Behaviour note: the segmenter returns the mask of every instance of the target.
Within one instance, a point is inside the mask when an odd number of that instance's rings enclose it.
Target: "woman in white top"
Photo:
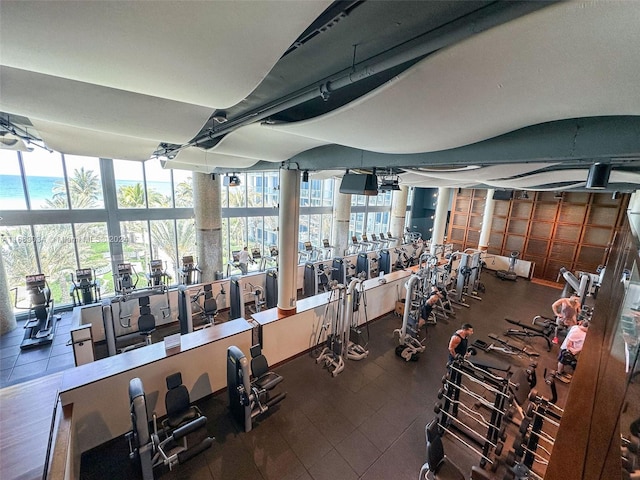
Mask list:
[[[588,329],[589,324],[587,320],[585,320],[579,325],[575,325],[570,328],[568,333],[561,346],[560,353],[558,359],[558,373],[562,373],[565,364],[573,363],[573,361],[568,361],[567,357],[571,358],[571,356],[576,357],[580,352],[582,350]],[[572,356],[566,355],[568,351]]]

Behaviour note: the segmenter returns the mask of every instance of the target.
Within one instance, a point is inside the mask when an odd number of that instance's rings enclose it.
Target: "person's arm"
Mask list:
[[[559,299],[552,304],[552,307],[551,307],[554,314],[554,315],[559,316],[561,312],[563,301],[563,299]]]
[[[456,354],[455,348],[460,344],[461,340],[459,336],[455,335],[454,334],[451,338],[449,345],[449,353],[455,358]]]

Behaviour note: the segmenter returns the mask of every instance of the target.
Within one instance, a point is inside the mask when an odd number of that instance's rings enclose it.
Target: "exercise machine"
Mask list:
[[[380,273],[387,274],[392,272],[392,265],[393,265],[391,256],[391,252],[388,249],[384,248],[380,250],[379,257],[378,266]]]
[[[59,321],[61,317],[54,314],[54,301],[51,297],[51,292],[45,275],[41,273],[26,276],[26,288],[29,299],[28,316],[24,326],[25,332],[23,340],[20,345],[21,350],[38,347],[51,344],[55,334],[56,321]],[[14,306],[18,309],[18,296],[16,287]]]
[[[240,264],[239,260],[240,250],[236,250],[231,252],[232,256],[231,260],[227,262],[227,266],[226,275],[228,278],[230,275],[231,271],[240,270],[241,272]]]
[[[92,304],[100,300],[100,287],[99,280],[95,276],[95,270],[88,268],[86,269],[76,269],[75,276],[71,273],[71,281],[73,285],[70,292],[73,302],[73,306],[86,305]]]
[[[316,264],[308,261],[305,265],[303,279],[303,295],[307,297],[315,295],[319,293],[328,291],[328,287],[330,279],[325,267],[323,263]]]
[[[117,271],[114,278],[115,292],[121,295],[127,295],[136,289],[139,278],[140,277],[131,263],[121,263],[117,265]]]
[[[277,393],[275,389],[283,380],[282,376],[270,370],[267,360],[263,354],[260,345],[255,345],[251,347],[252,360],[250,364],[243,352],[236,346],[230,346],[227,351],[227,385],[229,400],[229,408],[233,417],[245,432],[251,432],[253,425],[253,419],[265,413],[286,397],[286,392]]]
[[[132,430],[126,434],[129,445],[129,458],[139,465],[143,480],[154,480],[154,469],[163,465],[171,470],[176,466],[183,463],[212,446],[214,438],[207,436],[191,448],[188,444],[188,439],[198,433],[206,435],[206,428],[207,418],[201,414],[190,420],[179,422],[177,426],[172,427],[168,424],[158,431],[157,419],[153,414],[153,432],[149,429],[150,421],[147,411],[148,407],[143,384],[140,378],[133,378],[129,383],[129,401],[132,424]],[[166,401],[168,407],[179,408],[185,400],[186,387],[179,385],[169,389]],[[186,401],[188,406],[189,399],[187,390],[186,395]],[[169,380],[170,376],[166,381],[169,386]]]
[[[338,284],[347,285],[355,274],[356,268],[350,261],[349,259],[341,257],[334,257],[332,261],[332,273],[331,278],[337,282]]]
[[[194,257],[191,255],[187,255],[182,257],[182,266],[180,272],[181,280],[181,284],[186,285],[191,285],[200,283],[201,270],[198,267],[194,261]]]
[[[147,275],[148,285],[150,287],[164,286],[168,286],[172,277],[167,273],[162,260],[157,259],[155,260],[151,260],[149,266],[149,274]]]
[[[508,270],[497,270],[495,273],[496,277],[501,278],[499,279],[504,280],[517,281],[517,275],[515,271],[515,267],[517,263],[518,259],[521,253],[517,251],[512,251],[510,255],[509,264]]]
[[[408,280],[405,285],[406,293],[402,327],[393,331],[394,335],[398,334],[398,345],[395,350],[396,354],[406,361],[417,361],[419,357],[419,353],[422,353],[426,348],[423,343],[426,339],[419,340],[418,324],[419,318],[419,310],[416,309],[415,294],[416,289],[419,288],[422,279],[420,275],[414,274]]]
[[[232,276],[230,279],[230,311],[229,316],[230,320],[240,318],[244,318],[244,304],[241,286],[240,285],[240,278],[237,276]]]
[[[334,247],[330,245],[330,243],[328,239],[323,239],[322,242],[322,247],[320,250],[320,259],[323,260],[330,260],[333,256]]]
[[[521,323],[522,322],[505,318],[505,321],[516,326],[520,327],[520,329],[515,329],[511,328],[504,332],[504,335],[512,337],[523,338],[533,338],[537,337],[545,339],[548,353],[551,349],[552,344],[551,339],[554,333],[554,328],[546,327],[542,328],[538,328],[534,326]]]
[[[346,352],[346,357],[351,360],[361,360],[367,357],[369,353],[367,346],[370,336],[367,314],[367,309],[366,292],[363,287],[364,278],[360,276],[351,280],[346,292],[346,302],[344,306],[345,324],[349,331],[348,336]],[[361,309],[364,313],[364,323],[366,326],[366,339],[361,327],[360,316]]]
[[[277,306],[278,296],[278,272],[277,268],[271,268],[266,272],[265,283],[265,300],[267,309],[275,308]]]
[[[269,268],[269,267],[273,267],[277,268],[278,264],[278,257],[279,253],[278,249],[276,245],[271,245],[269,248],[269,255],[263,256],[259,269],[263,271]]]
[[[348,327],[345,313],[347,300],[346,289],[344,285],[333,281],[330,286],[331,288],[324,315],[324,321],[318,332],[318,337],[316,342],[316,346],[320,344],[320,340],[325,333],[326,335],[325,345],[316,360],[318,364],[322,363],[325,368],[335,377],[344,370],[347,341],[347,333]],[[328,312],[331,307],[333,312]]]

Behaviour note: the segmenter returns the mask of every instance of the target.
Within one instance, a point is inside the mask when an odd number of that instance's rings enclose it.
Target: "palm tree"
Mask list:
[[[79,169],[74,169],[73,176],[68,178],[69,192],[71,200],[71,204],[73,208],[83,209],[94,208],[98,205],[101,189],[99,177],[93,170],[86,170],[83,166]],[[51,199],[46,200],[46,205],[51,208],[62,209],[68,208],[66,187],[63,180],[59,180],[54,185],[52,191],[53,195]]]
[[[117,194],[119,207],[130,208],[145,208],[145,192],[142,183],[137,183],[133,185],[123,185],[118,188]]]
[[[95,208],[100,198],[101,188],[99,176],[91,170],[86,170],[83,166],[79,169],[74,169],[73,175],[69,180],[69,192],[73,208]]]
[[[175,190],[175,203],[176,207],[193,207],[193,188],[191,176],[187,178],[187,179],[177,184]]]

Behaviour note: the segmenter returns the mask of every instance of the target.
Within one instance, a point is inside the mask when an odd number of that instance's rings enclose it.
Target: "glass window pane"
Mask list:
[[[225,259],[229,259],[231,256],[230,252],[229,237],[229,218],[222,218],[222,252],[223,264],[225,263]]]
[[[24,300],[26,300],[25,277],[32,274],[40,273],[37,264],[35,250],[35,238],[30,228],[26,226],[21,226],[17,227],[0,227],[0,231],[1,247],[8,284],[10,288],[18,287],[18,295],[19,305],[22,305]],[[11,296],[13,302],[13,293]]]
[[[0,204],[4,210],[23,210],[27,208],[26,203],[21,174],[19,166],[19,158],[17,152],[5,150],[0,150]]]
[[[333,206],[334,186],[335,181],[331,178],[323,180],[323,197],[322,206]]]
[[[192,179],[193,175],[192,172],[181,170],[173,170],[175,205],[177,207],[193,207],[193,186]]]
[[[149,208],[172,208],[172,197],[171,170],[161,168],[160,160],[156,158],[144,162],[145,173],[147,190],[146,191]]]
[[[278,225],[279,225],[277,216],[269,216],[264,218],[264,250],[265,254],[268,254],[270,251],[270,247],[278,244]]]
[[[176,236],[174,220],[150,221],[151,244],[152,248],[152,256],[151,260],[162,260],[166,270],[171,279],[171,283],[175,283],[177,278],[177,265]],[[147,269],[144,273],[150,273]]]
[[[145,274],[148,270],[148,266],[150,251],[149,233],[146,221],[131,221],[129,222],[120,222],[121,233],[124,240],[127,240],[123,243],[124,263],[131,263],[138,276],[137,287],[146,286]]]
[[[75,272],[77,265],[74,243],[77,239],[73,235],[71,224],[52,224],[50,225],[35,225],[34,229],[36,240],[36,246],[40,263],[41,273],[46,275],[54,302],[58,305],[62,303],[66,304],[72,302],[69,294],[71,285],[70,275]]]
[[[332,236],[333,214],[322,214],[322,233],[321,235],[322,239],[329,239],[331,243]]]
[[[263,202],[263,180],[262,173],[247,173],[247,184],[248,206],[251,207],[261,207]]]
[[[278,205],[279,191],[278,193],[279,178],[279,174],[276,170],[276,172],[266,172],[264,176],[264,207],[273,207]]]
[[[117,160],[113,160],[114,171],[118,206],[120,208],[145,208],[146,204],[145,199],[145,195],[143,171],[143,165],[141,162]]]
[[[65,155],[65,165],[67,174],[71,204],[71,208],[80,209],[104,208],[104,204],[99,159],[94,157],[89,157],[69,155]]]
[[[178,254],[178,261],[181,262],[182,257],[188,255],[192,255],[197,261],[196,237],[194,220],[190,219],[182,219],[176,221],[177,230]],[[174,276],[172,283],[178,283],[180,279],[178,276]],[[226,235],[223,229],[223,239]],[[178,262],[178,266],[182,265]]]
[[[309,215],[299,215],[299,233],[298,246],[298,250],[304,250],[304,242],[310,241],[309,234]]]
[[[113,283],[113,277],[111,269],[111,256],[106,223],[83,223],[74,225],[76,235],[80,268],[90,268],[94,269],[96,278],[99,282],[100,291],[101,295],[111,294],[114,292]]]
[[[308,183],[311,187],[311,206],[322,206],[322,180],[312,180]]]
[[[37,149],[32,152],[22,152],[23,162],[27,179],[27,186],[32,209],[68,209],[67,192],[64,177],[61,154],[56,152],[50,153],[41,149]]]
[[[229,238],[230,252],[242,250],[246,244],[246,217],[234,218],[229,218]],[[229,254],[228,260],[231,260],[231,255]]]
[[[239,174],[236,176],[240,177],[240,185],[233,187],[228,187],[229,197],[229,208],[243,208],[247,206],[246,201],[246,181],[245,174]]]
[[[248,245],[250,248],[260,248],[261,255],[263,252],[263,234],[264,230],[263,225],[263,217],[248,217]]]
[[[321,225],[321,220],[322,216],[318,214],[309,216],[309,240],[313,246],[318,248],[322,246]]]
[[[311,182],[301,182],[300,185],[300,205],[301,207],[305,207],[310,205],[310,190]]]

